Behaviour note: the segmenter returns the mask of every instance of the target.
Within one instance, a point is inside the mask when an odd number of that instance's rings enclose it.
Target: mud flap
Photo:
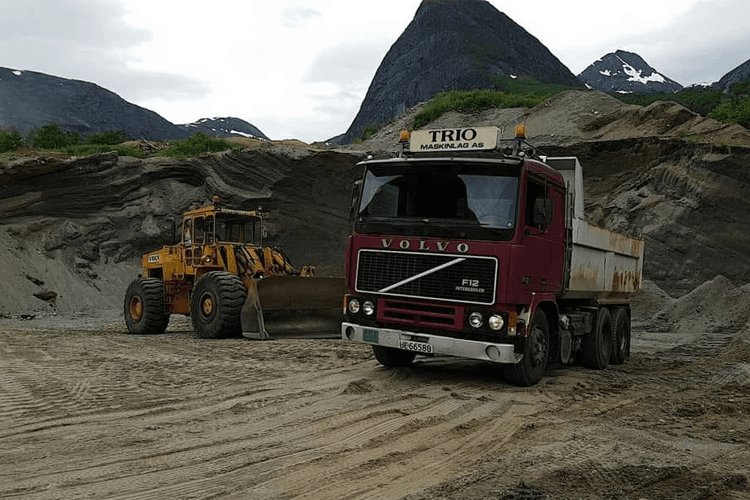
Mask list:
[[[242,312],[242,321],[243,337],[261,340],[272,338],[340,338],[339,326],[342,318],[342,301],[345,290],[344,278],[270,276],[258,280],[248,293]]]

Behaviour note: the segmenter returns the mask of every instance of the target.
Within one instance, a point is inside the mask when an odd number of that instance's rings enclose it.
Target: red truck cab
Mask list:
[[[568,189],[562,173],[522,149],[522,130],[510,151],[500,151],[499,130],[494,127],[412,132],[409,151],[396,158],[363,161],[364,175],[355,205],[354,225],[347,249],[346,278],[348,292],[344,301],[343,339],[371,344],[377,360],[387,366],[408,366],[417,355],[450,355],[505,364],[508,378],[516,384],[532,385],[541,378],[550,359],[558,356],[559,302],[567,287],[572,209]]]

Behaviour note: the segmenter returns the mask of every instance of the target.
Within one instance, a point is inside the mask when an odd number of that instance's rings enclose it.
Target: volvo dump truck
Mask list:
[[[211,205],[187,212],[183,216],[179,243],[142,256],[142,273],[128,286],[124,303],[124,317],[129,332],[135,334],[159,334],[165,331],[171,314],[190,315],[196,336],[204,338],[222,338],[242,335],[253,340],[284,336],[319,338],[336,337],[341,318],[342,278],[314,278],[314,267],[295,269],[280,249],[263,244],[264,231],[262,212],[228,209],[215,197]]]
[[[353,205],[354,224],[346,255],[346,290],[341,338],[371,345],[376,359],[387,367],[410,365],[416,356],[457,356],[501,364],[510,383],[526,386],[538,383],[551,362],[572,363],[578,361],[595,370],[624,362],[630,354],[630,297],[641,287],[644,241],[598,227],[584,221],[582,166],[576,157],[545,157],[526,142],[524,126],[518,126],[515,139],[504,143],[497,127],[420,131],[404,134],[402,152],[397,158],[371,159],[360,163],[365,172]]]

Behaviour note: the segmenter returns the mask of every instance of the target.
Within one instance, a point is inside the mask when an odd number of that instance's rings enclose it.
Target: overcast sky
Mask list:
[[[421,0],[380,0],[374,3],[355,0],[215,0],[209,1],[167,0],[0,0],[0,67],[40,72],[95,83],[134,103],[152,110],[174,123],[189,123],[204,117],[237,116],[255,125],[272,139],[296,138],[308,142],[327,139],[346,131],[356,115],[373,76],[385,54],[413,18]],[[684,85],[715,81],[750,58],[750,18],[747,0],[631,0],[612,4],[597,0],[489,0],[493,4],[537,38],[576,75],[606,53],[621,49],[639,53],[653,68]]]

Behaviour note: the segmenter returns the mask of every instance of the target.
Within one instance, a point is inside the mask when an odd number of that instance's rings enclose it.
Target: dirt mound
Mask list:
[[[750,131],[737,124],[726,124],[713,119],[703,117],[674,102],[657,102],[645,107],[627,104],[606,94],[599,92],[573,90],[558,94],[534,108],[491,109],[474,113],[448,112],[422,129],[475,126],[497,126],[503,130],[503,139],[513,139],[516,123],[526,123],[528,140],[535,146],[559,148],[569,147],[582,141],[616,141],[641,138],[659,138],[682,139],[696,143],[706,142],[721,145],[741,145],[750,146]],[[351,148],[379,152],[397,152],[398,132],[403,129],[412,129],[415,117],[427,103],[421,103],[384,127],[361,145],[350,146]]]
[[[634,327],[656,331],[684,331],[717,333],[750,341],[750,284],[737,286],[724,276],[717,276],[677,299],[673,298],[650,280],[645,280],[641,289],[632,301],[634,316],[646,320],[643,324],[636,323]]]
[[[719,276],[703,284],[691,292],[681,297],[660,311],[659,316],[665,318],[674,330],[703,331],[730,334],[735,334],[745,331],[750,333],[750,284],[738,287],[725,277]]]

